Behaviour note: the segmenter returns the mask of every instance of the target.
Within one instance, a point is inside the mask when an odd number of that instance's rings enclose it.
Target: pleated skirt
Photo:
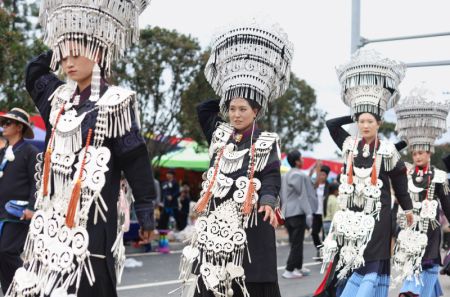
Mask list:
[[[387,297],[390,283],[390,265],[389,260],[382,260],[380,261],[375,261],[366,263],[366,266],[354,271],[348,280],[340,297]]]
[[[421,272],[420,277],[422,283],[416,283],[415,277],[409,280],[405,280],[402,287],[400,291],[402,293],[406,293],[410,292],[421,297],[436,297],[443,296],[443,292],[439,282],[438,273],[439,275],[439,265],[435,264],[432,267],[425,269]]]
[[[250,297],[281,297],[279,286],[277,282],[271,283],[273,282],[267,283],[253,283],[247,282],[245,284]],[[194,297],[214,297],[214,294],[206,289],[203,283],[201,278],[199,278],[198,283],[198,288],[195,290]],[[232,297],[245,297],[242,292],[240,286],[233,282],[233,287],[232,285],[233,293]]]

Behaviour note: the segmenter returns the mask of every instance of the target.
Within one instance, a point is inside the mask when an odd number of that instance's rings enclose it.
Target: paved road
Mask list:
[[[133,259],[144,262],[142,267],[126,269],[122,282],[118,288],[119,293],[119,297],[130,297],[143,296],[154,297],[167,296],[168,292],[172,291],[180,286],[177,280],[180,255],[177,251],[167,255],[151,254],[153,255],[130,255]],[[322,278],[319,272],[320,268],[319,263],[313,261],[312,257],[315,253],[315,249],[311,243],[307,242],[305,248],[305,266],[312,270],[311,276],[307,276],[301,279],[291,280],[282,279],[281,275],[284,270],[284,265],[289,251],[288,246],[284,245],[278,247],[278,262],[279,282],[283,297],[297,297],[310,296],[320,282]],[[169,296],[179,296],[176,293]]]
[[[178,292],[168,296],[168,292],[177,289],[180,285],[178,279],[178,268],[180,256],[179,252],[176,251],[170,254],[162,255],[153,253],[149,254],[140,254],[128,255],[134,259],[143,262],[143,266],[135,268],[126,268],[124,274],[122,283],[118,286],[119,297],[148,297],[179,296]],[[304,257],[305,266],[311,269],[311,275],[301,279],[291,280],[286,280],[281,277],[289,250],[287,244],[281,244],[278,248],[278,266],[279,280],[282,297],[310,297],[322,279],[320,272],[320,265],[311,258],[315,253],[315,249],[310,241],[306,241]],[[441,283],[444,290],[444,296],[450,296],[450,277],[441,278]],[[389,296],[391,297],[398,296],[397,290],[391,289]]]

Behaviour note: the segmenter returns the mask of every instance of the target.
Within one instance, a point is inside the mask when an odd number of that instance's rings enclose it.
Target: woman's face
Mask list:
[[[375,116],[369,113],[362,113],[358,118],[357,124],[358,126],[359,132],[362,137],[366,139],[373,139],[377,135],[381,122],[376,120]]]
[[[93,68],[96,62],[85,57],[80,55],[77,55],[73,49],[73,44],[71,41],[70,45],[71,47],[69,56],[66,57],[61,60],[61,65],[64,72],[68,78],[77,82],[79,85],[90,84],[92,77]]]
[[[228,113],[231,125],[238,131],[243,131],[250,127],[253,123],[253,122],[257,115],[258,110],[256,108],[252,109],[252,108],[247,100],[242,98],[236,98],[231,100]]]
[[[415,166],[424,167],[428,165],[430,158],[431,154],[430,152],[421,150],[422,151],[413,151],[412,154],[413,161]]]

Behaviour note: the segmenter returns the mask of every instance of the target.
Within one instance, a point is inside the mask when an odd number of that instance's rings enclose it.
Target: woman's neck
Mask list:
[[[365,142],[366,143],[370,145],[374,140],[375,142],[376,136],[376,135],[372,137],[365,137],[363,138]]]
[[[77,81],[77,85],[80,93],[85,90],[85,89],[91,85],[92,75],[83,80],[79,81]]]

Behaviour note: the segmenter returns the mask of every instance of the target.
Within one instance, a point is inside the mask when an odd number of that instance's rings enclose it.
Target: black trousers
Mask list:
[[[303,264],[303,253],[304,237],[306,226],[306,215],[299,215],[291,217],[285,219],[285,226],[287,229],[289,236],[289,241],[291,247],[287,262],[286,269],[288,271],[292,271],[295,269],[301,269]]]
[[[16,270],[22,266],[23,262],[20,256],[23,250],[28,230],[28,224],[23,223],[5,222],[3,228],[0,238],[0,280],[3,293],[5,295],[13,279]]]
[[[321,244],[322,246],[322,241],[320,238],[319,234],[323,227],[322,215],[318,214],[313,214],[312,229],[312,236],[315,247],[318,248]]]

